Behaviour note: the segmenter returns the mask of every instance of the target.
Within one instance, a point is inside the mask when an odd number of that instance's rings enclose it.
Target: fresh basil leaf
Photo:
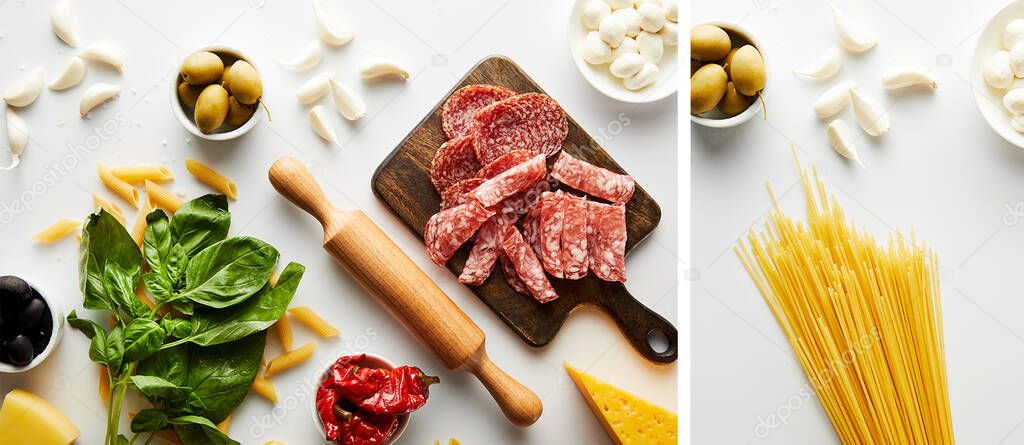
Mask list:
[[[140,361],[136,369],[136,375],[143,375],[159,377],[177,386],[188,386],[188,375],[190,366],[191,354],[187,345],[184,345],[158,351],[146,359]]]
[[[142,280],[146,287],[154,297],[157,305],[162,305],[173,297],[173,284],[167,276],[161,273],[155,272],[149,272],[142,276]]]
[[[202,400],[196,393],[192,392],[188,396],[186,400],[184,410],[190,414],[194,414],[201,415],[207,411],[207,406]]]
[[[138,318],[131,321],[124,329],[124,360],[127,362],[135,362],[146,358],[155,352],[163,343],[166,335],[164,330],[153,320]]]
[[[104,269],[103,281],[108,295],[108,299],[124,312],[135,317],[140,317],[145,316],[148,312],[145,307],[135,294],[134,291],[138,283],[140,270],[135,268],[134,274],[126,270],[116,263],[112,262],[108,262]]]
[[[239,304],[228,309],[212,310],[200,310],[191,318],[194,328],[192,334],[187,337],[190,342],[204,346],[209,346],[233,341],[268,328],[280,319],[286,310],[306,269],[298,263],[290,263],[283,270],[276,287],[272,288],[267,283],[258,293]]]
[[[99,324],[91,320],[87,319],[78,318],[75,310],[72,310],[67,317],[68,324],[72,327],[82,332],[86,337],[91,339],[95,336],[97,332],[105,336],[106,332]]]
[[[193,332],[193,322],[191,319],[181,318],[173,318],[168,314],[161,319],[160,324],[169,337],[180,339],[187,337]]]
[[[176,211],[170,223],[171,236],[175,243],[183,247],[187,256],[191,257],[206,248],[224,239],[227,235],[230,224],[231,217],[228,211],[228,201],[224,195],[214,194],[208,194],[189,201]]]
[[[132,384],[136,386],[142,394],[151,400],[158,398],[167,401],[178,401],[186,399],[192,392],[192,388],[183,386],[179,386],[160,377],[144,375],[133,375],[131,379]]]
[[[165,428],[168,424],[168,416],[163,412],[157,409],[147,408],[139,411],[132,420],[130,426],[132,433],[149,432],[157,431]]]
[[[230,414],[244,399],[248,393],[259,369],[266,342],[266,330],[235,341],[214,346],[204,347],[188,344],[191,354],[187,385],[193,387],[193,393],[205,403],[206,409],[203,415],[214,422],[220,422]]]
[[[194,314],[194,305],[191,301],[187,300],[183,300],[179,299],[171,302],[171,306],[176,310],[181,313],[190,316]]]
[[[144,233],[143,246],[143,250],[146,261],[152,271],[158,274],[166,274],[167,260],[169,256],[172,243],[169,228],[169,219],[166,213],[161,209],[155,209],[146,216],[147,226]]]
[[[91,341],[89,352],[89,357],[94,362],[107,365],[111,373],[115,373],[121,366],[124,352],[123,333],[121,325],[117,325],[107,334],[101,334],[102,330],[94,331],[94,336]]]
[[[117,439],[117,445],[130,445],[130,442],[128,438],[123,434],[118,434]]]
[[[103,278],[108,263],[115,263],[130,276],[136,276],[141,269],[142,257],[137,245],[122,225],[111,215],[104,210],[100,210],[87,218],[80,245],[79,274],[79,286],[84,298],[83,307],[90,309],[104,309],[114,311],[119,307],[110,299]]]
[[[278,260],[278,250],[266,243],[253,237],[235,237],[213,244],[190,259],[185,273],[186,285],[181,295],[196,303],[215,308],[222,308],[236,304],[251,296],[266,284]]]
[[[239,445],[239,442],[235,441],[220,431],[214,423],[205,417],[191,415],[170,419],[169,423],[173,425],[174,430],[185,445]]]

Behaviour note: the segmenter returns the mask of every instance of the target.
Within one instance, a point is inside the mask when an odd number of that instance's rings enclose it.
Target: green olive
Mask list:
[[[745,45],[737,50],[731,61],[729,74],[738,92],[747,96],[754,96],[765,87],[766,79],[766,71],[764,61],[757,49],[750,45]]]
[[[263,91],[263,87],[261,79],[253,67],[245,61],[239,60],[234,63],[230,68],[228,74],[225,78],[224,86],[240,103],[250,105],[255,104],[259,99]]]
[[[740,48],[732,48],[723,59],[721,62],[721,64],[728,74],[730,71],[732,60],[736,52]]]
[[[725,93],[717,106],[718,110],[723,114],[730,117],[740,114],[747,109],[752,102],[752,98],[741,94],[736,91],[733,82],[728,82]]]
[[[221,86],[216,84],[205,86],[198,98],[194,114],[195,121],[200,130],[204,133],[211,133],[221,126],[224,122],[228,113],[229,104],[227,91]]]
[[[698,60],[705,61],[715,61],[723,59],[728,53],[732,46],[731,40],[729,36],[722,28],[712,25],[699,25],[691,28],[691,57]]]
[[[691,114],[701,114],[714,109],[725,93],[728,79],[724,69],[719,64],[706,64],[697,70],[691,78]]]
[[[226,82],[227,77],[228,78],[231,66],[225,66],[221,77],[218,83],[219,83],[223,86]]]
[[[204,87],[190,85],[186,82],[181,82],[177,88],[179,98],[184,105],[190,109],[194,109],[198,98]]]
[[[246,123],[253,115],[256,109],[256,105],[249,105],[240,103],[233,95],[228,100],[228,112],[226,120],[227,124],[234,127],[238,127]]]
[[[220,57],[213,53],[204,51],[191,54],[183,62],[180,72],[183,79],[191,85],[207,85],[218,81],[221,77],[224,67],[223,62]]]

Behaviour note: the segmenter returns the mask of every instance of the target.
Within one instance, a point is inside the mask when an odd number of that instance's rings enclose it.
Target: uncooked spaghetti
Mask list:
[[[936,253],[912,235],[908,239],[899,234],[890,235],[884,247],[870,234],[853,226],[833,195],[830,199],[815,169],[810,177],[797,163],[806,197],[807,224],[783,214],[769,183],[768,188],[774,204],[763,233],[749,232],[747,245],[741,241],[736,251],[793,348],[843,444],[950,444],[954,442],[949,404]]]

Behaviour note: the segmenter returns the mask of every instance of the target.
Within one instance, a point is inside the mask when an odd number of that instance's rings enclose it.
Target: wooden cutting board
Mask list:
[[[590,274],[583,279],[571,281],[549,277],[560,297],[553,302],[541,304],[529,297],[518,294],[506,284],[499,264],[484,285],[469,288],[506,323],[530,345],[543,346],[553,339],[571,311],[583,305],[592,305],[602,310],[613,318],[632,345],[646,358],[657,363],[671,363],[677,359],[677,330],[671,323],[636,300],[627,290],[623,283],[602,281]],[[373,192],[395,212],[400,219],[422,239],[426,221],[439,210],[440,198],[429,179],[429,169],[436,150],[447,140],[441,125],[441,110],[444,100],[455,90],[469,84],[490,84],[502,86],[518,92],[545,92],[517,65],[504,56],[491,56],[477,64],[452,90],[443,95],[427,117],[419,123],[377,169],[372,179]],[[627,233],[627,253],[648,236],[658,224],[661,216],[660,207],[638,183],[644,178],[636,178],[638,182],[635,193],[626,207]],[[616,172],[626,173],[569,115],[568,134],[563,149],[574,156]],[[447,267],[458,277],[473,243],[468,243],[448,262]],[[667,348],[662,340],[660,350],[655,350],[651,338],[667,339]],[[425,249],[419,254],[426,256]]]

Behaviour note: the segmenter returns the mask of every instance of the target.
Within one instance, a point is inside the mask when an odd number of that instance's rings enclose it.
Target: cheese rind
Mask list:
[[[7,394],[0,409],[0,444],[9,445],[68,445],[74,442],[80,435],[78,428],[67,417],[46,401],[26,391],[15,389]]]
[[[565,368],[608,435],[616,445],[673,445],[678,443],[677,415],[610,384],[587,374],[565,363]]]

